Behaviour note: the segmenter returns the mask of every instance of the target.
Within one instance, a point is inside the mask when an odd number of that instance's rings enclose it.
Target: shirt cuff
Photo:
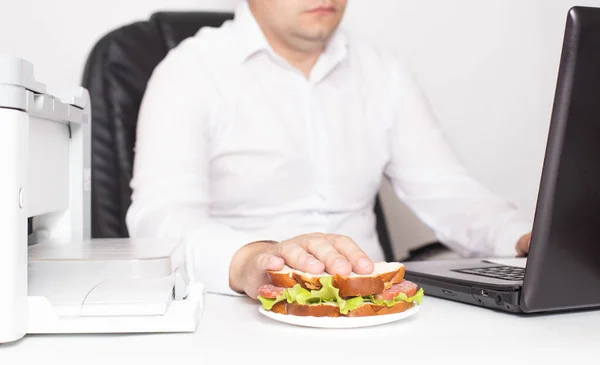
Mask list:
[[[517,221],[519,222],[509,223],[505,228],[501,229],[499,234],[496,239],[493,251],[494,256],[499,257],[516,257],[517,253],[516,246],[520,238],[532,230],[532,222],[526,221]]]
[[[186,254],[186,262],[188,274],[193,282],[199,282],[203,284],[206,292],[234,296],[245,296],[245,295],[232,290],[229,285],[229,273],[230,263],[233,256],[241,247],[250,243],[265,240],[264,237],[260,238],[250,235],[238,232],[231,234],[210,236],[204,232],[200,231],[192,234],[185,238]]]

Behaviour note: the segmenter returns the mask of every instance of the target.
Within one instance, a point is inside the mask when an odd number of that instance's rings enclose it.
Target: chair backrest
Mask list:
[[[160,12],[152,15],[150,19],[129,24],[107,33],[93,47],[85,65],[82,85],[90,91],[92,111],[92,238],[114,238],[129,237],[125,221],[126,213],[131,203],[131,194],[130,181],[132,177],[137,118],[141,102],[149,79],[154,69],[158,65],[171,49],[177,46],[184,39],[192,36],[205,26],[218,27],[228,20],[233,19],[233,14],[226,12]],[[381,204],[377,196],[375,208],[379,238],[387,260],[393,260],[393,251]]]

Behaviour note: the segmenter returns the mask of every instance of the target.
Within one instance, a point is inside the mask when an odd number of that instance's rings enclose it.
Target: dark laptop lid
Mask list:
[[[533,312],[595,307],[600,305],[600,9],[585,7],[573,7],[568,14],[546,153],[541,180],[530,249],[521,300],[522,311]]]

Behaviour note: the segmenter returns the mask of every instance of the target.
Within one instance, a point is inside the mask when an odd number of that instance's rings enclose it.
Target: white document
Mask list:
[[[527,259],[525,258],[502,258],[498,259],[487,259],[484,261],[500,265],[504,265],[514,267],[524,268],[526,267]]]

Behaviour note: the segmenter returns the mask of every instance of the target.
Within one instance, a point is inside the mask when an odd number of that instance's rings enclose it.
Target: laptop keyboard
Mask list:
[[[505,280],[512,281],[519,281],[524,279],[525,270],[524,268],[509,266],[494,266],[492,267],[476,268],[455,270],[457,272],[482,276],[492,278]]]

